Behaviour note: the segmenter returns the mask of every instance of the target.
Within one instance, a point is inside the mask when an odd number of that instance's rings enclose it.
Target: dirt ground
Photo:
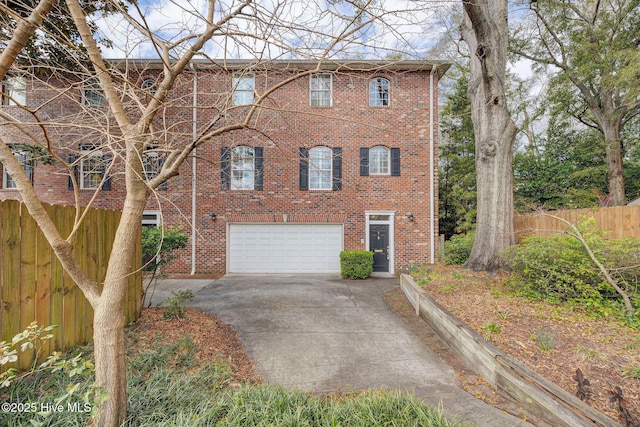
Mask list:
[[[259,383],[261,380],[255,369],[253,362],[243,351],[239,338],[232,328],[213,315],[192,309],[187,310],[185,319],[163,320],[162,308],[152,307],[143,309],[140,319],[131,327],[136,336],[136,345],[142,347],[155,345],[157,335],[160,334],[164,338],[163,342],[169,345],[179,342],[181,338],[191,336],[197,349],[197,358],[202,364],[219,360],[225,360],[231,369],[233,381],[238,384],[243,383]]]
[[[506,295],[502,275],[489,275],[446,266],[436,266],[432,275],[433,279],[423,287],[432,298],[506,353],[571,393],[577,393],[577,383],[573,378],[579,367],[590,384],[586,389],[585,402],[625,425],[637,426],[640,421],[640,379],[624,372],[634,367],[640,370],[640,331],[634,331],[611,319],[592,320],[582,313],[565,308]],[[234,381],[257,383],[261,381],[252,362],[244,352],[235,332],[215,316],[195,310],[188,310],[186,319],[165,321],[160,308],[147,308],[134,327],[139,345],[152,344],[157,334],[162,333],[167,343],[173,343],[190,334],[198,348],[198,358],[204,362],[222,358],[228,362],[232,370]],[[472,394],[508,412],[542,427],[547,424],[530,416],[518,405],[498,395],[484,380],[468,369],[416,314],[400,290],[396,289],[385,296],[386,302],[418,337],[452,366],[460,380],[460,384]],[[632,424],[626,424],[616,402],[610,401],[616,386],[620,388],[627,409],[632,418]],[[549,344],[549,350],[543,349],[541,343]]]
[[[578,394],[578,383],[574,378],[579,368],[590,385],[582,388],[584,392],[583,401],[625,425],[636,426],[640,424],[640,331],[630,329],[614,319],[591,319],[583,312],[559,305],[528,301],[523,298],[507,296],[504,281],[507,275],[480,273],[449,266],[435,266],[430,281],[422,286],[427,294],[489,341],[509,355],[572,394]],[[617,386],[622,391],[623,405],[628,412],[626,421],[618,405],[618,400],[611,401]],[[475,384],[466,384],[463,378],[462,384],[480,396],[484,391],[474,389]],[[495,398],[491,393],[484,398],[490,401]]]

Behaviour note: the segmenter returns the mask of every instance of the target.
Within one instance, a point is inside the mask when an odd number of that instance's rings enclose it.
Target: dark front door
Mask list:
[[[389,225],[370,225],[370,249],[374,255],[374,259],[373,272],[389,272]]]

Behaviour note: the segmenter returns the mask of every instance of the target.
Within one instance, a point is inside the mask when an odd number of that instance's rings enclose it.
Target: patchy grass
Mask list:
[[[213,316],[193,310],[188,310],[184,319],[163,320],[160,309],[149,309],[134,327],[128,330],[127,378],[128,390],[128,416],[125,426],[183,427],[202,426],[347,426],[362,427],[375,425],[445,427],[464,425],[446,419],[440,409],[424,406],[416,397],[398,392],[371,391],[362,393],[320,396],[299,392],[291,392],[278,387],[261,384],[250,361],[243,352],[233,331]],[[35,403],[39,411],[42,404],[54,404],[69,386],[78,386],[71,403],[78,403],[85,409],[83,397],[93,380],[92,375],[79,375],[72,378],[61,372],[39,372],[0,391],[1,401],[26,404]],[[90,414],[82,411],[71,411],[65,403],[61,412],[4,411],[0,412],[0,425],[9,427],[30,426],[85,426]],[[91,346],[76,350],[91,355]]]

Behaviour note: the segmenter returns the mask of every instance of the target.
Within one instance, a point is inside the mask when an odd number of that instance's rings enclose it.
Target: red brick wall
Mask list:
[[[345,249],[365,249],[365,211],[395,211],[395,271],[428,262],[430,257],[429,190],[432,183],[429,176],[429,72],[376,73],[350,72],[333,74],[333,107],[309,107],[309,76],[301,77],[272,94],[252,124],[258,130],[236,130],[214,138],[199,148],[197,154],[197,273],[224,272],[226,264],[226,233],[228,221],[247,221],[281,222],[286,214],[288,221],[344,221]],[[264,189],[260,191],[230,191],[221,188],[220,147],[246,145],[264,147]],[[319,145],[342,148],[342,191],[302,191],[298,189],[299,147],[311,148]],[[94,107],[91,115],[79,112],[74,98],[70,95],[43,109],[52,123],[52,137],[61,155],[87,141],[105,141],[106,137],[95,132],[85,132],[62,125],[67,121],[92,123],[104,120],[105,108]],[[232,123],[247,107],[225,110],[231,76],[225,73],[208,73],[203,71],[198,74],[198,131],[203,131],[218,111],[225,111],[225,117],[217,123],[217,127]],[[163,208],[166,224],[180,224],[190,235],[192,176],[191,159],[180,168],[180,175],[169,180],[167,191],[161,191],[149,203],[148,209]],[[175,147],[189,140],[191,133],[193,75],[187,74],[181,77],[161,116],[171,130],[171,134],[162,134],[162,139]],[[401,176],[360,176],[359,148],[378,145],[401,148]],[[33,184],[44,202],[59,204],[73,204],[73,192],[67,189],[67,172],[59,166],[37,165]],[[386,107],[369,107],[368,82],[373,75],[390,79],[390,105]],[[95,203],[96,207],[120,208],[124,194],[124,182],[120,168],[115,167],[111,191],[101,192]],[[285,72],[256,73],[256,90],[259,95],[276,82],[292,75]],[[187,273],[191,270],[190,244],[172,264],[171,271]],[[45,89],[34,89],[27,102],[40,102],[50,95]],[[19,140],[14,130],[0,129],[4,140]],[[16,198],[16,191],[0,190],[0,199]],[[87,203],[93,192],[80,190],[81,203]],[[109,140],[114,145],[122,144],[117,137]],[[415,216],[413,223],[405,217],[409,212]],[[210,213],[217,213],[217,221],[210,220]],[[22,113],[15,113],[26,121],[29,116]]]

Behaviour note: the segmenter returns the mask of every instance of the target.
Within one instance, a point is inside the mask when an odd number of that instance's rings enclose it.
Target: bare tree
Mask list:
[[[105,390],[108,396],[92,421],[95,426],[120,426],[126,419],[126,381],[123,307],[143,211],[151,198],[159,198],[155,189],[179,173],[180,168],[199,147],[235,130],[264,132],[266,113],[280,107],[270,102],[270,96],[280,88],[321,69],[322,63],[330,58],[351,55],[387,36],[387,32],[374,29],[387,18],[396,20],[401,15],[413,16],[417,11],[383,10],[370,1],[346,3],[339,8],[333,3],[312,6],[307,2],[278,2],[269,6],[249,0],[237,0],[223,5],[212,0],[206,1],[202,10],[196,5],[179,6],[179,1],[168,4],[186,17],[180,22],[171,22],[171,28],[154,26],[152,16],[161,11],[143,8],[137,1],[129,4],[109,3],[110,16],[101,18],[100,26],[126,45],[125,57],[131,52],[151,52],[157,59],[158,69],[148,70],[144,61],[124,60],[117,63],[106,61],[93,30],[96,16],[87,16],[78,0],[67,0],[66,5],[84,47],[79,49],[74,40],[58,40],[68,51],[68,59],[77,59],[75,66],[61,68],[33,57],[27,67],[21,68],[16,59],[55,2],[42,0],[28,19],[14,16],[18,23],[13,37],[0,55],[0,79],[10,72],[29,74],[41,89],[39,105],[22,107],[16,115],[0,114],[4,125],[0,137],[0,161],[14,181],[23,202],[53,248],[64,269],[74,280],[94,309],[94,352],[97,385]],[[190,133],[190,120],[172,121],[165,115],[170,108],[190,108],[180,89],[196,78],[189,72],[197,54],[203,62],[211,55],[223,60],[207,62],[211,73],[227,70],[231,57],[249,57],[252,61],[238,62],[237,73],[258,69],[263,60],[298,57],[316,61],[316,67],[289,71],[257,95],[252,103],[242,108],[234,108],[230,89],[211,92],[202,102],[208,114],[196,133]],[[126,188],[120,207],[122,212],[104,282],[100,284],[93,281],[72,253],[74,235],[83,220],[83,206],[90,205],[100,198],[100,190],[107,181],[107,175],[122,180]],[[9,138],[40,147],[56,160],[71,177],[77,209],[74,232],[67,236],[62,236],[44,208],[28,177],[9,147]],[[96,152],[113,160],[104,164],[107,173],[100,175],[93,194],[80,193],[74,169]],[[82,86],[96,89],[91,95],[104,98],[104,108],[94,108],[78,95]],[[164,161],[151,177],[147,172],[145,161],[150,151],[160,152]],[[78,150],[78,141],[90,141],[91,149],[87,153]],[[141,81],[147,73],[153,76],[153,83],[142,85]],[[3,12],[11,15],[11,9],[0,3]]]
[[[507,0],[489,1],[464,1],[463,5],[465,16],[462,33],[471,53],[471,72],[469,84],[469,96],[471,100],[476,149],[477,201],[477,227],[474,245],[470,257],[464,266],[476,270],[493,270],[501,267],[499,254],[501,250],[515,243],[513,230],[513,197],[512,152],[517,130],[509,114],[505,94],[505,86],[508,39]]]

